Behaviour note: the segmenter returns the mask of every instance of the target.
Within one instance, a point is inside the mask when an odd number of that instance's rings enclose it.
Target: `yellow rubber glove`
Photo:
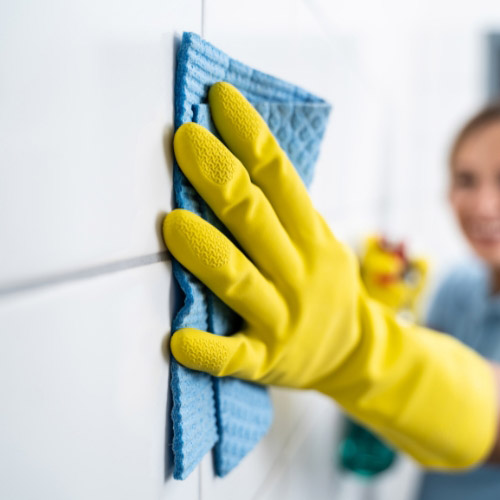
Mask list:
[[[419,298],[425,285],[428,269],[427,262],[422,258],[409,258],[403,244],[391,244],[381,237],[372,236],[366,239],[360,260],[361,274],[365,288],[369,296],[396,311],[410,312],[415,321],[417,317],[417,307]]]
[[[174,139],[175,155],[180,166],[193,185],[238,241],[243,251],[207,222],[186,210],[175,210],[167,215],[164,224],[165,241],[172,254],[243,318],[243,330],[227,338],[188,328],[175,332],[171,339],[171,350],[177,360],[188,367],[218,376],[229,375],[265,384],[316,389],[336,399],[351,415],[427,466],[454,468],[475,464],[487,455],[495,435],[496,404],[493,375],[489,366],[480,356],[450,337],[399,323],[390,311],[367,297],[360,280],[357,259],[351,251],[334,237],[327,224],[314,208],[303,183],[261,117],[236,89],[222,82],[210,88],[209,100],[214,123],[229,149],[207,130],[196,124],[186,124],[179,128]]]

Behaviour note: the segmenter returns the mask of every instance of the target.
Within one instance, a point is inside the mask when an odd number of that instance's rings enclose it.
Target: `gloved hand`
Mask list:
[[[170,349],[177,360],[188,367],[218,376],[229,375],[264,384],[316,389],[334,398],[352,415],[426,465],[440,467],[462,467],[477,463],[486,455],[494,440],[496,406],[493,375],[488,364],[475,353],[450,337],[400,324],[389,310],[369,299],[360,281],[357,260],[351,251],[334,237],[327,224],[314,208],[303,183],[261,117],[236,89],[223,82],[210,88],[209,101],[214,123],[228,148],[200,125],[186,124],[179,128],[174,139],[175,155],[180,166],[195,188],[238,241],[242,251],[211,225],[186,210],[175,210],[167,215],[164,224],[165,241],[172,254],[244,319],[241,331],[227,338],[186,327],[173,333]]]
[[[417,304],[426,282],[428,266],[424,258],[410,258],[403,243],[391,244],[382,237],[372,236],[366,239],[360,260],[361,274],[363,282],[369,296],[396,311],[404,311],[412,313],[414,321],[417,315]]]

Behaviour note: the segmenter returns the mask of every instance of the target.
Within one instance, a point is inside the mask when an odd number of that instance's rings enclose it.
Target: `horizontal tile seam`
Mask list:
[[[99,265],[70,272],[47,276],[0,286],[0,297],[3,297],[47,287],[75,282],[93,278],[122,271],[145,266],[169,260],[169,255],[167,251],[163,251],[152,254],[135,257],[119,261]]]

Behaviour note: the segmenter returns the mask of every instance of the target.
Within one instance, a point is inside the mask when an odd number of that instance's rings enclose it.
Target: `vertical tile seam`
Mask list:
[[[202,472],[203,460],[199,462],[198,471],[198,500],[202,500],[203,494],[203,476]]]
[[[205,1],[207,0],[201,0],[201,37],[204,38],[205,38],[205,24],[206,10]]]
[[[319,419],[319,415],[313,416],[313,418],[308,418],[309,413],[306,409],[301,414],[282,445],[279,454],[270,466],[265,476],[260,483],[252,499],[253,500],[260,500],[262,495],[266,494],[275,482],[284,475],[290,466],[292,459],[296,456],[298,451],[303,443],[311,433],[315,423]]]

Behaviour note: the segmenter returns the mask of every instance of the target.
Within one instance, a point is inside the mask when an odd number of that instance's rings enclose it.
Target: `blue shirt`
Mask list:
[[[447,277],[440,287],[432,304],[427,321],[429,327],[454,336],[487,358],[500,362],[500,295],[491,295],[490,273],[481,262],[473,261],[465,266],[458,268]],[[491,465],[477,468],[469,472],[458,474],[447,474],[426,472],[423,477],[419,494],[419,500],[441,500],[445,499],[462,500],[500,500],[500,467]]]

